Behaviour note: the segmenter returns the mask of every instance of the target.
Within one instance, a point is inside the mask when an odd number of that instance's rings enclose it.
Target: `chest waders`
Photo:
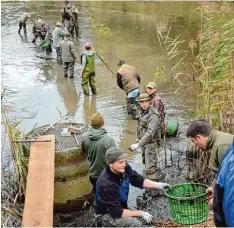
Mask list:
[[[96,94],[96,90],[95,73],[95,55],[94,52],[92,56],[85,55],[86,57],[86,64],[82,77],[82,87],[86,96],[89,96],[89,87],[90,85],[93,94]]]

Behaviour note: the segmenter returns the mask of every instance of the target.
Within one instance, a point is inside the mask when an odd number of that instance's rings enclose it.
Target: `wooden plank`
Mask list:
[[[23,222],[22,220],[23,227],[53,227],[53,213],[54,191],[54,186],[55,152],[55,135],[49,135],[47,136],[41,136],[36,140],[51,140],[51,142],[35,142],[31,143],[30,152],[29,165],[28,170],[26,191],[24,211],[23,214]]]

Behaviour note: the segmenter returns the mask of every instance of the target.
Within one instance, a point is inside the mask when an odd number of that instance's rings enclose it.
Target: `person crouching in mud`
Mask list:
[[[171,186],[168,183],[156,182],[145,178],[134,170],[132,168],[126,161],[127,154],[120,149],[115,147],[111,147],[106,151],[105,158],[106,162],[108,165],[101,174],[98,179],[96,184],[95,213],[96,220],[99,225],[106,227],[142,227],[142,224],[137,218],[141,217],[145,222],[150,224],[152,222],[153,216],[149,213],[145,211],[133,210],[129,210],[127,204],[130,184],[136,187],[141,189],[146,188],[154,190],[158,189],[162,190]]]

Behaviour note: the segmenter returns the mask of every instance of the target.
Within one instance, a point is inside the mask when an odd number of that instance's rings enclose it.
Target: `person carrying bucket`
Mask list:
[[[166,133],[165,126],[165,117],[164,104],[162,102],[161,98],[158,93],[157,91],[156,84],[155,82],[149,82],[146,88],[146,92],[149,94],[150,98],[150,104],[157,109],[159,114],[160,114],[161,127],[162,131],[162,135],[164,135]]]
[[[127,154],[120,149],[115,147],[110,147],[106,152],[105,156],[105,160],[108,165],[102,172],[97,181],[96,186],[95,210],[95,214],[97,225],[100,225],[104,227],[142,227],[142,224],[137,218],[141,217],[145,222],[150,224],[152,222],[153,216],[149,213],[145,211],[135,210],[129,210],[127,204],[130,184],[140,189],[147,188],[155,191],[156,189],[161,190],[168,188],[170,185],[166,183],[158,182],[153,181],[145,178],[134,170],[132,168],[126,161]]]
[[[86,42],[85,45],[85,53],[81,55],[81,61],[82,67],[80,75],[82,79],[82,86],[84,93],[85,96],[89,96],[89,85],[93,94],[96,94],[96,90],[95,73],[95,54],[96,54],[94,49],[89,42]]]
[[[208,121],[203,120],[199,120],[193,122],[189,127],[186,132],[186,136],[191,139],[192,143],[201,150],[206,151],[210,154],[210,162],[209,166],[214,172],[218,173],[216,180],[214,182],[214,188],[213,186],[207,189],[209,203],[210,207],[214,209],[214,219],[216,226],[220,227],[224,227],[228,226],[233,227],[234,225],[234,165],[234,135],[227,133],[215,130],[213,130]]]
[[[40,16],[38,16],[36,21],[34,21],[33,29],[33,33],[34,37],[32,41],[32,43],[35,43],[38,38],[42,39],[41,38],[41,31],[42,21],[42,17]]]
[[[117,71],[117,84],[119,87],[120,88],[126,92],[127,96],[126,100],[128,113],[129,115],[130,113],[133,119],[137,119],[138,115],[138,110],[135,103],[137,96],[139,96],[140,92],[140,83],[141,79],[137,72],[135,68],[129,65],[125,64],[125,61],[121,59],[117,65],[121,68]]]
[[[160,177],[160,170],[157,164],[157,159],[158,149],[160,145],[161,137],[161,127],[160,116],[156,109],[150,106],[150,96],[146,93],[141,93],[137,100],[140,104],[141,110],[138,120],[137,127],[137,138],[136,143],[131,145],[129,149],[133,151],[139,148],[142,148],[142,154],[143,162],[145,165],[147,179],[148,178],[152,180],[158,181]]]

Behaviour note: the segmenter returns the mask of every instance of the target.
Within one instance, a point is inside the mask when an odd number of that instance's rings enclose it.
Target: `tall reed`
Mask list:
[[[208,119],[211,125],[215,128],[234,133],[234,37],[234,21],[231,3],[226,2],[218,3],[211,3],[201,3],[197,11],[201,17],[201,26],[198,34],[196,40],[191,40],[187,42],[185,38],[185,33],[178,34],[176,38],[172,38],[170,35],[173,24],[169,26],[163,26],[156,24],[157,33],[160,44],[164,48],[167,55],[170,70],[173,80],[177,82],[180,88],[191,86],[191,80],[189,80],[190,86],[186,82],[186,76],[195,81],[194,88],[197,89],[197,97],[196,110],[194,114],[194,118],[203,118]],[[180,48],[187,43],[188,49]],[[188,56],[193,56],[193,59],[188,60]]]
[[[17,127],[21,121],[12,121],[9,117],[9,113],[13,111],[12,104],[7,101],[6,97],[14,92],[8,89],[3,88],[1,94],[1,107],[2,123],[7,133],[9,141],[12,158],[13,166],[13,171],[10,167],[7,173],[5,170],[1,172],[2,176],[2,180],[1,181],[2,185],[2,189],[1,200],[2,201],[1,208],[1,215],[2,225],[7,227],[10,226],[12,227],[21,225],[22,214],[23,208],[23,204],[26,187],[27,168],[28,162],[28,158],[24,157],[22,146],[20,143],[15,143],[14,141],[24,138],[23,132],[22,134]]]

